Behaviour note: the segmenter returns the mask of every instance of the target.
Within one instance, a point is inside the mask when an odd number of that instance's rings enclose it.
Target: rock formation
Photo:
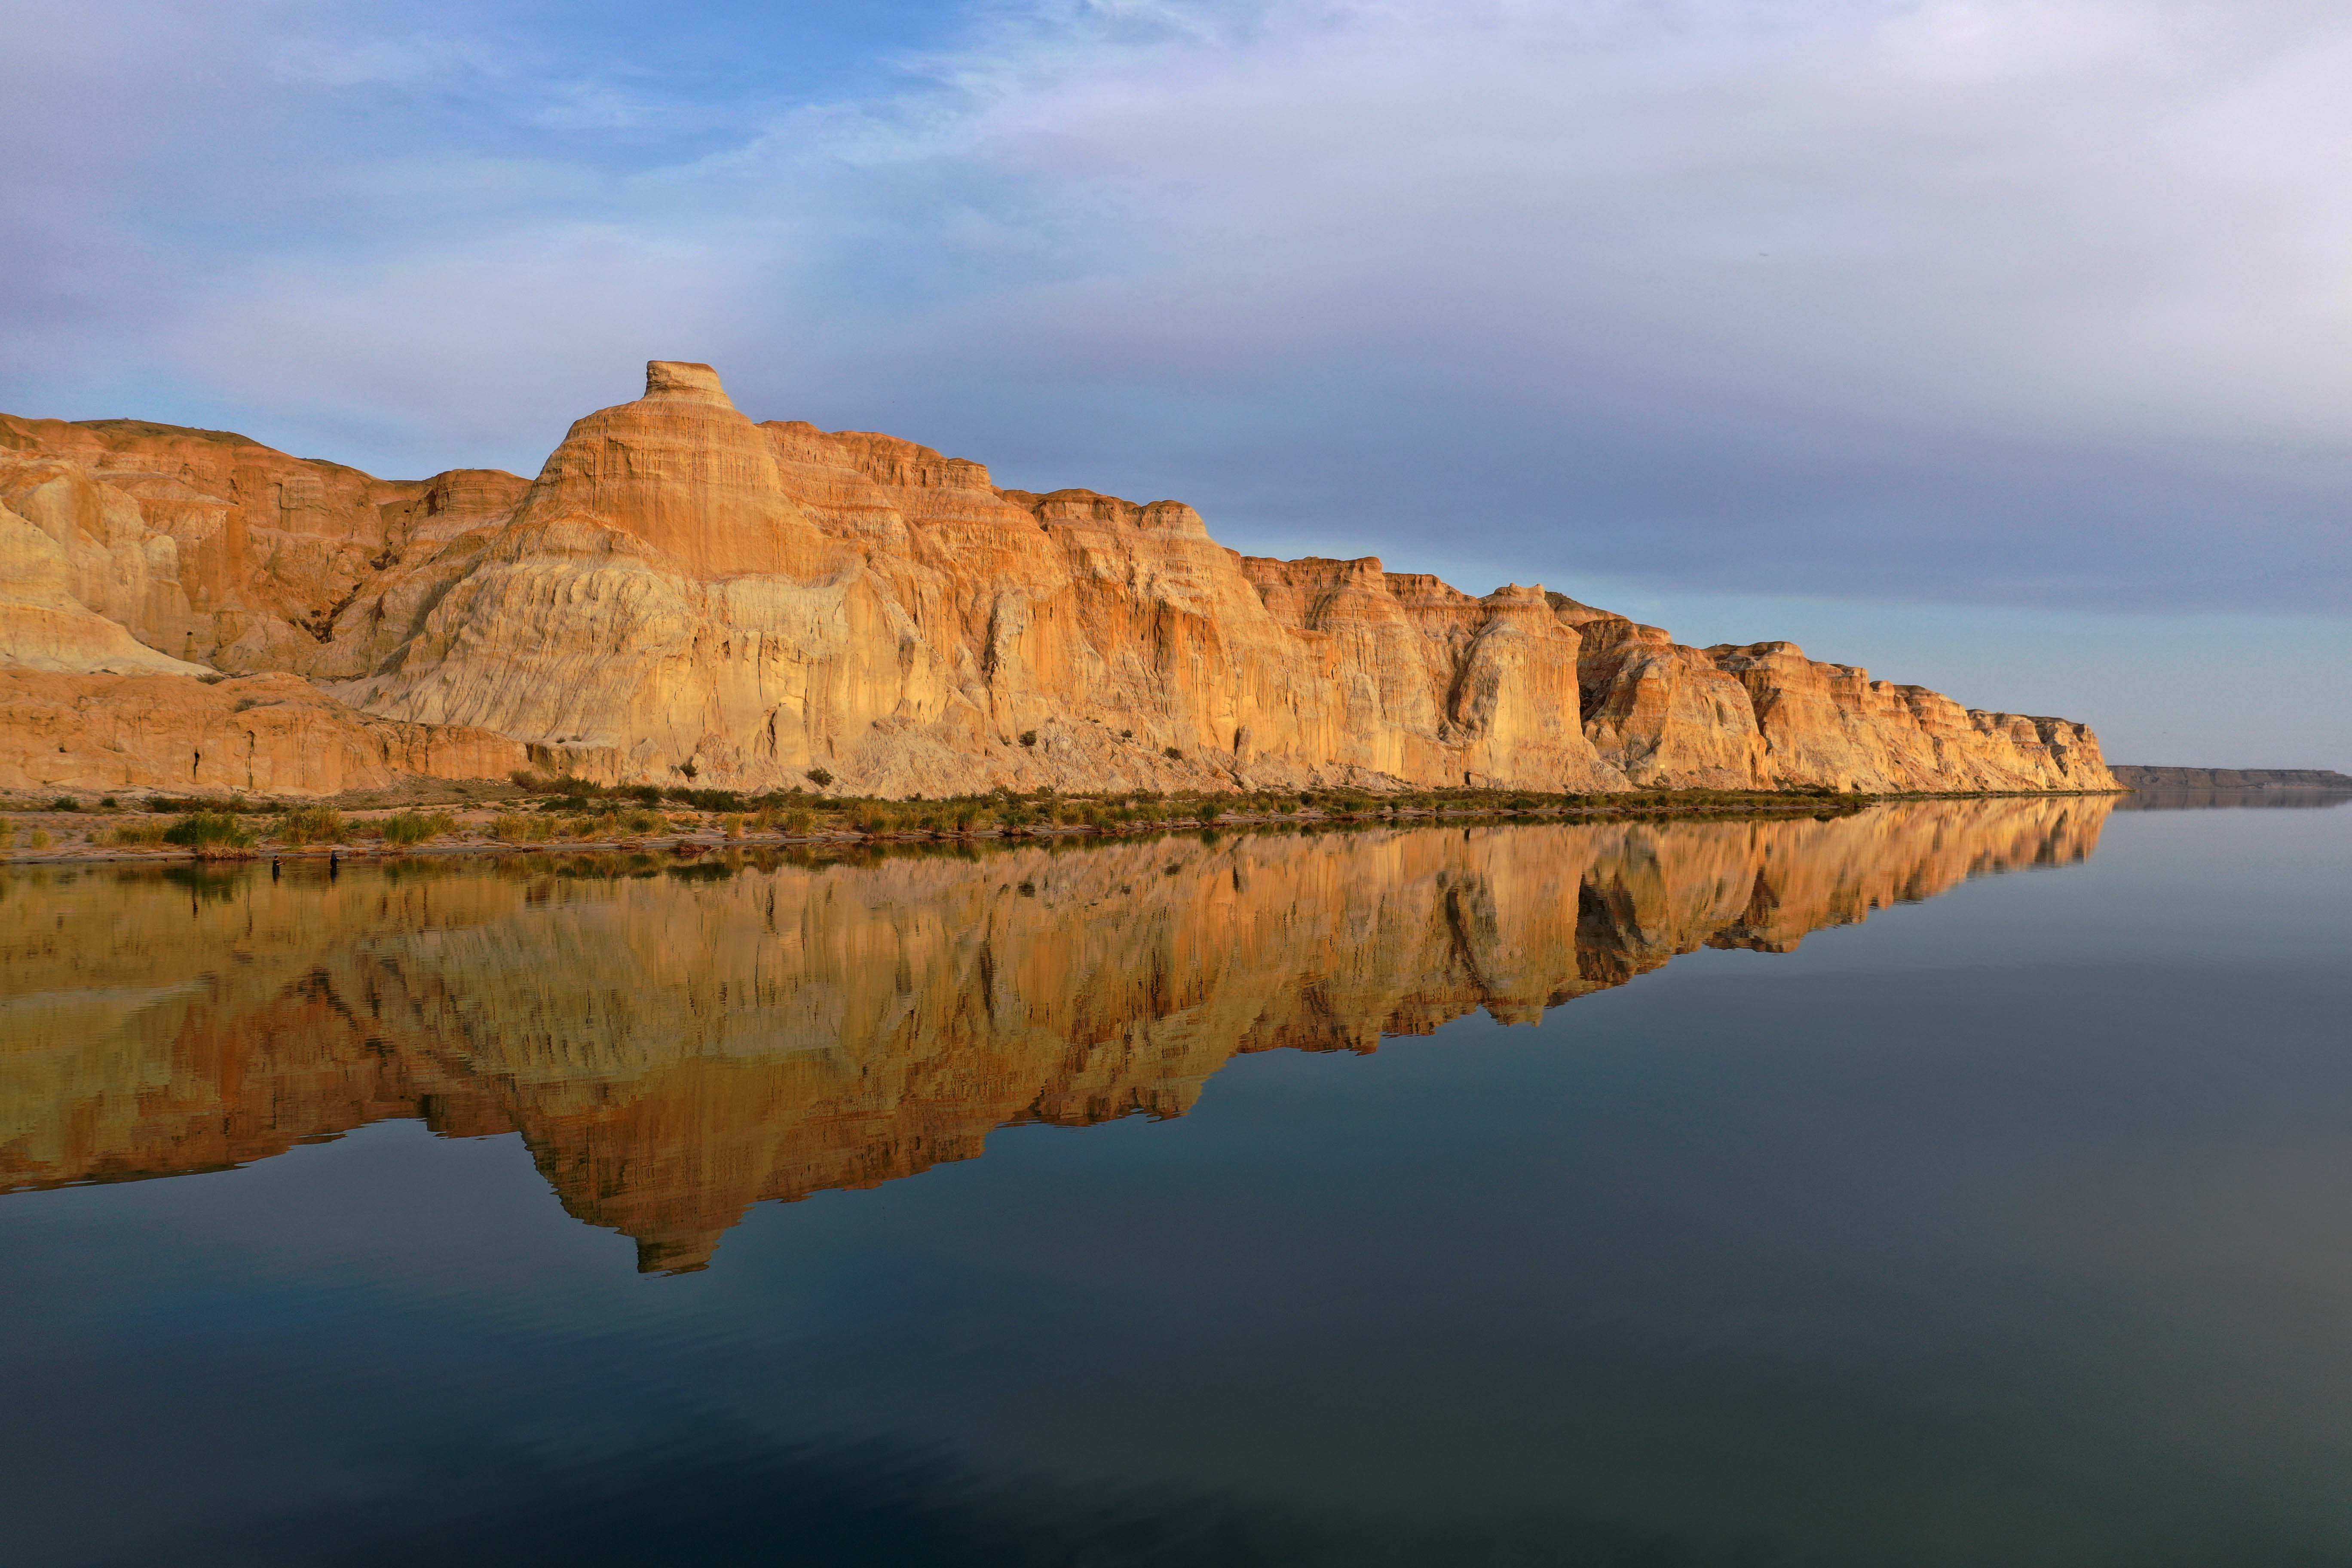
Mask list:
[[[165,1175],[254,1161],[387,1117],[422,1117],[450,1136],[519,1131],[567,1210],[635,1238],[644,1268],[699,1267],[750,1204],[884,1182],[979,1153],[995,1126],[1183,1113],[1233,1055],[1273,1048],[1367,1050],[1479,1009],[1514,1024],[1706,946],[1788,952],[1806,935],[1995,871],[2074,864],[2095,850],[2111,799],[2039,798],[1903,804],[1822,820],[1410,830],[1114,842],[1076,853],[1030,847],[847,864],[782,860],[633,867],[611,860],[446,863],[346,873],[43,868],[0,874],[0,1189]]]
[[[239,793],[261,796],[334,795],[349,790],[383,790],[410,778],[502,778],[528,763],[526,748],[502,736],[463,727],[412,724],[356,712],[297,676],[279,674],[195,680],[169,675],[126,677],[46,674],[0,668],[0,777],[18,790],[71,792],[128,788]]]
[[[0,789],[183,784],[173,771],[221,722],[198,683],[213,675],[300,677],[348,711],[313,772],[298,748],[238,786],[295,795],[345,788],[362,755],[429,772],[532,764],[607,782],[793,788],[820,768],[844,791],[897,796],[988,790],[1480,785],[1584,793],[1648,786],[2032,791],[2112,789],[2095,736],[2074,721],[1984,712],[1773,643],[1703,649],[1539,587],[1507,586],[1481,598],[1370,560],[1268,561],[1222,548],[1184,504],[996,489],[983,467],[885,436],[752,421],[734,407],[709,366],[655,362],[642,399],[579,420],[534,480],[472,469],[403,483],[284,456],[235,436],[135,423],[0,419],[0,667],[13,670],[0,731],[43,725],[59,750],[27,742],[0,750]],[[122,727],[53,718],[108,707],[115,681],[122,693],[168,731],[149,746],[119,744]]]

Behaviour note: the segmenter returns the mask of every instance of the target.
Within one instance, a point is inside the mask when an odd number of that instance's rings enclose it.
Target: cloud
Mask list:
[[[825,34],[723,6],[687,8],[675,28],[530,7],[228,6],[196,28],[161,5],[95,5],[68,25],[0,24],[37,91],[0,112],[47,161],[8,216],[3,330],[35,352],[0,372],[0,406],[194,416],[404,472],[490,459],[528,468],[573,415],[627,394],[635,360],[709,357],[755,412],[892,430],[991,461],[1007,480],[1184,495],[1246,547],[1374,551],[1466,579],[1670,581],[1698,589],[2116,607],[2346,607],[2345,498],[2352,494],[2351,17],[2322,5],[1911,3],[1058,4],[937,12],[919,39]]]

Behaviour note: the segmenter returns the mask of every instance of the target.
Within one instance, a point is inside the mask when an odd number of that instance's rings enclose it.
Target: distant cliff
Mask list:
[[[1982,711],[1774,643],[1703,648],[1540,587],[1507,586],[1480,598],[1374,561],[1251,559],[1217,544],[1183,503],[997,489],[984,468],[886,436],[750,420],[707,366],[656,362],[643,398],[579,420],[534,480],[478,469],[398,482],[278,453],[236,436],[139,423],[0,419],[0,789],[226,788],[286,795],[329,793],[403,774],[498,776],[524,764],[613,782],[792,788],[819,771],[840,791],[898,796],[990,790],[1457,785],[1594,792],[1653,786],[1958,791],[2113,789],[2092,731],[2073,721]]]
[[[2280,788],[2352,791],[2352,776],[2329,769],[2220,769],[2119,764],[2110,765],[2117,784],[2132,790],[2185,789],[2219,791]]]

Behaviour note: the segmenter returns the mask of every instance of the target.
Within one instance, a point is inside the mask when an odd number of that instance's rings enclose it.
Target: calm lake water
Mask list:
[[[2352,810],[2125,810],[2081,799],[1926,804],[1793,823],[1504,826],[1260,836],[835,860],[435,862],[323,872],[0,871],[0,1553],[9,1564],[786,1563],[2344,1564],[2352,1540]]]

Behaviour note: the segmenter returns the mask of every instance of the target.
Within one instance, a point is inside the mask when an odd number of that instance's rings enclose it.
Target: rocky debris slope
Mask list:
[[[26,562],[0,597],[0,663],[20,672],[0,729],[16,728],[36,689],[62,679],[273,673],[306,678],[348,708],[355,734],[377,720],[467,737],[412,743],[452,768],[508,760],[476,734],[503,737],[541,768],[609,782],[793,788],[822,771],[842,791],[898,796],[988,790],[1471,785],[1587,792],[1653,786],[1899,790],[2100,790],[2114,787],[2090,731],[2063,720],[1983,712],[1772,643],[1703,649],[1542,588],[1509,585],[1480,598],[1374,561],[1250,559],[1215,543],[1189,506],[997,489],[983,467],[886,436],[750,420],[706,365],[654,362],[644,397],[579,420],[534,480],[474,469],[399,483],[270,451],[236,436],[132,423],[0,419],[0,562]],[[0,788],[140,784],[60,729],[66,763],[0,774]],[[347,769],[269,768],[274,793],[323,793]]]
[[[261,1159],[381,1118],[423,1116],[447,1135],[520,1131],[567,1210],[635,1238],[644,1268],[699,1267],[751,1203],[875,1184],[980,1153],[992,1129],[1014,1121],[1087,1125],[1137,1111],[1181,1115],[1234,1055],[1275,1048],[1367,1050],[1479,1009],[1515,1024],[1707,946],[1788,952],[1810,931],[1937,894],[1976,874],[2077,863],[2095,849],[2111,799],[2037,798],[1904,804],[1823,820],[1453,828],[1115,843],[1073,854],[1042,847],[844,864],[696,865],[679,876],[597,879],[505,862],[425,878],[248,870],[205,887],[155,869],[30,874],[43,896],[0,899],[0,1188],[171,1174]]]

